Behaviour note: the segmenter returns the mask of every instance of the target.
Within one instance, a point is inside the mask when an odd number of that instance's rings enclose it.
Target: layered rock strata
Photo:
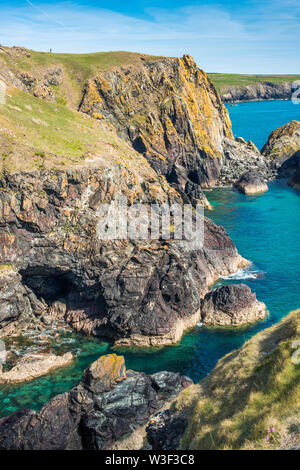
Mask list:
[[[235,184],[235,187],[241,192],[247,195],[253,195],[261,193],[268,191],[268,186],[260,173],[256,171],[248,171],[241,176]]]

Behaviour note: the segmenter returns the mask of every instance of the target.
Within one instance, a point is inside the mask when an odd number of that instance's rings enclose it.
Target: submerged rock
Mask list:
[[[261,174],[256,171],[249,171],[244,173],[235,184],[235,187],[241,192],[247,195],[262,193],[268,191],[268,186],[265,182]]]
[[[158,412],[150,422],[146,429],[147,435],[147,440],[150,445],[152,450],[174,450],[179,448],[180,439],[184,432],[188,423],[188,420],[184,413],[172,412],[168,409],[163,411]]]
[[[71,364],[73,360],[73,356],[70,352],[60,356],[53,354],[41,353],[28,355],[19,360],[15,366],[7,372],[2,372],[2,367],[0,364],[0,384],[10,384],[33,380],[38,377],[45,375],[57,369]]]
[[[201,316],[203,324],[217,326],[237,326],[257,321],[266,317],[266,307],[264,303],[257,300],[255,293],[252,293],[250,288],[244,284],[238,284],[234,285],[228,285],[220,287],[208,293],[201,302]]]
[[[176,397],[178,393],[191,384],[191,380],[178,374],[170,372],[161,372],[151,375],[133,371],[125,371],[124,359],[115,355],[102,356],[87,370],[79,384],[66,393],[55,397],[51,400],[38,412],[31,410],[22,410],[0,420],[0,450],[39,450],[88,449],[95,450],[108,449],[117,442],[129,436],[139,428],[147,423],[152,415],[164,406],[166,402]]]

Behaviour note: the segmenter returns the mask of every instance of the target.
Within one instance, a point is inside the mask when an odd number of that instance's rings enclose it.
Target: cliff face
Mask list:
[[[277,83],[265,82],[261,82],[259,83],[241,87],[239,86],[235,86],[223,88],[220,91],[222,101],[226,103],[244,101],[251,101],[276,100],[287,100],[291,99],[294,90],[292,82]]]
[[[157,173],[165,175],[168,181],[174,184],[176,188],[185,193],[192,199],[197,200],[200,193],[200,186],[205,187],[215,184],[219,174],[220,158],[223,154],[223,137],[232,137],[231,126],[228,114],[208,76],[199,69],[191,57],[186,55],[181,59],[166,59],[152,62],[141,61],[141,64],[122,68],[114,71],[104,72],[87,82],[81,104],[79,109],[97,119],[107,119],[113,122],[123,137],[130,139],[134,148],[143,154]]]
[[[75,329],[87,334],[106,336],[116,340],[123,338],[122,344],[150,345],[155,344],[168,344],[178,341],[185,328],[195,325],[200,318],[200,300],[220,274],[227,274],[236,270],[244,263],[225,231],[207,219],[205,223],[205,240],[203,249],[186,251],[177,240],[104,240],[98,237],[96,228],[101,218],[96,211],[101,203],[114,201],[121,193],[133,202],[155,203],[179,200],[177,194],[148,167],[149,177],[144,174],[141,182],[130,170],[111,167],[107,169],[98,167],[72,170],[14,174],[3,177],[0,182],[0,259],[13,273],[8,284],[3,283],[3,300],[8,311],[12,302],[16,302],[15,296],[8,296],[7,292],[18,291],[27,307],[26,312],[19,312],[22,328],[31,328],[35,318],[52,311],[57,301],[64,305],[65,319]],[[17,318],[7,315],[2,326],[7,327],[11,321],[16,322]]]

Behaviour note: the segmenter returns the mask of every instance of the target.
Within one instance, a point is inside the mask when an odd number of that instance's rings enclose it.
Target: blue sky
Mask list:
[[[300,0],[252,0],[228,1],[170,0],[110,1],[82,0],[72,1],[14,0],[7,2],[0,1],[0,43],[4,45],[22,45],[28,48],[44,51],[51,49],[55,52],[72,52],[76,53],[116,50],[125,50],[142,52],[156,55],[179,56],[189,52],[202,68],[209,72],[244,73],[300,73]]]

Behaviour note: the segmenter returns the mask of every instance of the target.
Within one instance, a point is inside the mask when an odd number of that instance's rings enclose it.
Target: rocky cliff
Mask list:
[[[150,375],[126,369],[123,357],[111,354],[100,358],[87,369],[81,381],[67,393],[55,397],[38,412],[31,410],[21,410],[5,418],[0,419],[0,450],[101,450],[113,448],[118,442],[118,448],[126,448],[126,440],[133,439],[137,448],[142,447],[144,435],[143,426],[149,421],[150,417],[192,383],[188,378],[172,372],[161,372]]]
[[[287,100],[291,99],[294,91],[293,82],[275,83],[262,81],[262,82],[245,86],[237,86],[227,87],[221,88],[220,93],[222,101],[226,103],[246,101],[280,100]]]
[[[218,175],[219,159],[223,153],[222,145],[224,137],[232,137],[231,126],[228,114],[208,76],[198,67],[190,56],[185,55],[182,59],[165,59],[160,61],[146,62],[116,71],[104,73],[87,82],[79,109],[99,119],[109,119],[114,123],[124,137],[129,138],[135,149],[143,154],[157,173],[164,174],[169,182],[174,183],[177,188],[194,198],[199,185],[208,186],[216,182]]]
[[[50,65],[43,62],[62,60],[51,56],[39,56],[20,48],[4,50],[2,75],[7,82],[6,104],[1,107],[1,141],[3,152],[0,185],[0,255],[2,266],[0,300],[2,307],[1,335],[9,334],[38,324],[42,317],[64,318],[74,329],[87,334],[106,336],[121,344],[155,345],[173,343],[179,340],[184,329],[195,325],[200,317],[200,300],[220,274],[226,275],[245,265],[225,231],[206,218],[204,224],[204,246],[198,249],[184,250],[181,242],[173,238],[153,240],[103,240],[98,234],[100,204],[116,201],[123,195],[129,207],[136,202],[146,205],[186,201],[187,188],[191,188],[192,202],[197,202],[202,196],[200,183],[209,184],[215,182],[223,160],[223,139],[232,140],[228,115],[210,81],[189,56],[179,59],[150,58],[134,55],[133,63],[119,65],[97,73],[95,77],[84,82],[86,70],[81,78],[86,85],[79,107],[81,112],[71,110],[71,100],[68,105],[59,103],[58,87],[67,87],[69,70],[64,62],[62,80],[50,74]],[[31,87],[24,82],[20,68],[24,60],[37,71],[35,85]],[[49,79],[47,87],[53,91],[53,99],[36,94],[41,79],[46,87],[45,73]],[[237,169],[243,158],[242,150],[237,159]],[[172,182],[177,181],[172,188],[162,173]],[[135,142],[144,142],[145,148],[138,147]],[[78,59],[67,57],[70,62]]]

